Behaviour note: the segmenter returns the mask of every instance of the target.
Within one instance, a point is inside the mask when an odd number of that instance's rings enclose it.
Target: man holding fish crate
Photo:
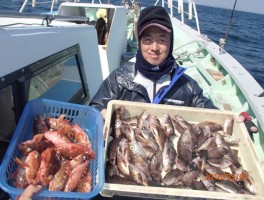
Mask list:
[[[116,99],[120,100],[161,104],[175,105],[204,108],[217,109],[214,105],[211,100],[205,97],[202,90],[196,81],[184,73],[186,69],[177,65],[173,56],[173,29],[170,17],[163,7],[155,6],[151,6],[142,10],[138,22],[137,31],[139,42],[139,49],[136,55],[136,60],[135,64],[122,66],[114,71],[104,80],[95,96],[91,100],[90,105],[100,111],[105,120],[106,110],[108,102]],[[244,111],[239,116],[238,122],[244,122],[250,134],[259,130]],[[42,187],[30,185],[20,197],[19,200],[29,199],[35,193],[39,191]]]
[[[100,110],[105,120],[107,104],[110,100],[121,100],[137,102],[141,102],[161,104],[175,105],[204,108],[217,109],[212,102],[212,101],[203,95],[203,91],[199,86],[197,82],[189,76],[183,73],[187,69],[177,65],[173,56],[173,29],[170,17],[167,12],[163,7],[155,6],[151,6],[142,10],[138,22],[137,31],[139,42],[139,49],[136,55],[136,60],[135,64],[122,66],[114,71],[104,80],[95,96],[91,99],[90,106]],[[258,131],[256,127],[250,119],[246,112],[242,112],[238,121],[244,122],[250,134]]]

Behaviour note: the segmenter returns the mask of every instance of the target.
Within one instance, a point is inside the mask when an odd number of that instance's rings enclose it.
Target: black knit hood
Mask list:
[[[137,27],[137,33],[139,38],[139,40],[142,34],[145,29],[151,26],[155,26],[160,28],[166,31],[171,33],[170,48],[170,52],[168,56],[172,56],[173,46],[173,29],[170,17],[165,8],[158,6],[150,6],[148,7],[143,9],[140,14]]]

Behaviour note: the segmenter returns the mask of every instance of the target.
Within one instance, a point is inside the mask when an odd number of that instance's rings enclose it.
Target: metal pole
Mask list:
[[[160,0],[157,0],[155,4],[154,3],[155,7],[159,1]]]
[[[170,14],[172,18],[173,16],[173,1],[172,0],[168,0],[168,5],[170,9]]]
[[[183,1],[184,0],[181,0],[180,5],[181,3],[181,16],[182,22],[184,25],[184,11],[183,4],[184,6]]]
[[[195,2],[193,0],[193,3],[192,1],[193,5],[195,17],[196,22],[197,30],[200,36],[200,29],[198,15],[196,8]]]
[[[188,11],[189,20],[191,20],[193,15],[192,14],[193,1],[192,0],[188,0],[189,13]]]
[[[28,1],[29,0],[25,0],[19,11],[19,12],[23,12],[23,10],[26,5]]]
[[[51,7],[50,12],[52,12],[54,8],[55,0],[52,0],[52,3]]]

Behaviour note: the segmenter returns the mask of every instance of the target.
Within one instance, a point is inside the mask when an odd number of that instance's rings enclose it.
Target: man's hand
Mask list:
[[[33,195],[34,194],[39,192],[42,188],[42,186],[40,185],[33,185],[31,184],[27,186],[27,189],[26,187],[23,193],[22,193],[18,199],[19,200],[31,200]]]

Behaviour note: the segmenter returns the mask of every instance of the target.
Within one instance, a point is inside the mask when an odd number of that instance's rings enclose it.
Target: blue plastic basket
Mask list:
[[[20,142],[33,138],[33,128],[34,117],[40,113],[44,118],[51,117],[57,118],[61,115],[64,114],[66,118],[72,122],[77,123],[89,136],[92,146],[93,151],[96,153],[96,158],[90,162],[90,168],[92,179],[92,185],[91,192],[86,193],[70,192],[52,192],[45,188],[38,194],[34,195],[34,199],[88,199],[97,195],[102,189],[104,182],[104,172],[103,131],[103,120],[100,112],[93,108],[88,106],[80,105],[45,99],[37,99],[29,102],[25,107],[6,153],[3,159],[0,169],[0,185],[2,189],[8,193],[12,199],[16,199],[23,191],[23,189],[13,187],[11,181],[11,176],[18,167],[14,160],[15,156],[20,157],[22,156],[17,147]]]

